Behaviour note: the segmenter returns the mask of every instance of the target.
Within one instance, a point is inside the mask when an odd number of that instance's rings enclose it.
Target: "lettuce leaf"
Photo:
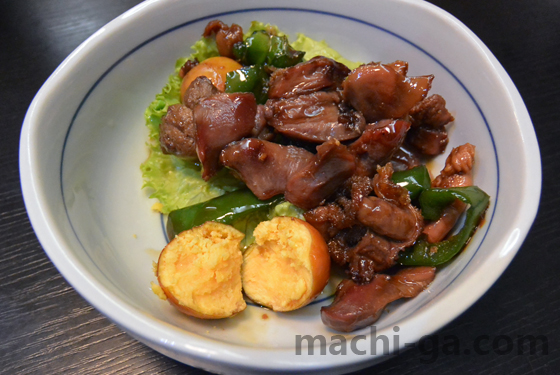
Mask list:
[[[274,35],[282,36],[286,35],[286,34],[280,31],[277,26],[269,24],[269,23],[266,24],[262,22],[258,21],[252,21],[251,24],[250,28],[248,30],[244,35],[244,39],[248,38],[250,36],[256,31],[266,31]]]
[[[204,37],[199,40],[192,46],[193,52],[187,59],[184,59],[183,63],[179,67],[179,68],[183,65],[185,60],[192,60],[196,58],[199,62],[207,59],[211,57],[219,56],[219,54],[216,42],[214,38],[204,38]]]
[[[289,202],[285,201],[274,206],[270,211],[268,215],[268,219],[270,220],[275,217],[282,216],[286,216],[298,218],[305,221],[303,214],[306,211]]]
[[[222,195],[226,192],[236,190],[243,186],[242,182],[234,178],[228,171],[224,169],[208,182],[204,181],[201,177],[201,169],[198,163],[183,160],[172,155],[163,154],[158,147],[150,147],[150,157],[140,166],[144,179],[144,186],[153,190],[149,198],[157,198],[162,205],[161,212],[166,213]]]
[[[305,51],[306,53],[303,60],[307,61],[316,56],[324,56],[335,60],[345,65],[352,70],[363,64],[360,62],[354,62],[349,60],[345,58],[336,51],[330,47],[328,45],[325,41],[318,41],[308,37],[303,34],[299,33],[297,39],[293,42],[291,42],[292,47],[298,50]]]

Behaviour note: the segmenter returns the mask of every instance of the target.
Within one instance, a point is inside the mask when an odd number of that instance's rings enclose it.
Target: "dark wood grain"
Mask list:
[[[18,145],[22,121],[28,106],[40,86],[68,54],[101,26],[139,2],[134,0],[0,0],[0,343],[0,374],[195,374],[203,372],[167,358],[137,342],[117,328],[87,303],[68,285],[46,256],[37,240],[29,223],[20,191],[18,168]],[[495,285],[465,313],[438,332],[437,359],[417,347],[374,367],[359,373],[396,374],[560,374],[560,246],[556,243],[560,236],[560,177],[559,117],[560,99],[560,0],[431,0],[437,5],[454,14],[482,39],[503,65],[517,86],[530,112],[539,141],[542,157],[543,181],[542,199],[537,219],[517,257]],[[547,347],[541,343],[536,347],[536,354],[519,354],[515,351],[504,356],[492,351],[488,354],[464,353],[476,340],[485,335],[491,340],[502,335],[515,339],[520,335],[544,335],[548,341]],[[461,354],[445,354],[444,338],[457,339],[461,346]],[[422,344],[427,351],[433,341],[427,341]],[[504,342],[497,351],[507,349]]]

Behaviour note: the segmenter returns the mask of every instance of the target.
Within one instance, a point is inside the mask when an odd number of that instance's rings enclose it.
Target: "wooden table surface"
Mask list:
[[[0,342],[0,374],[197,374],[203,372],[165,357],[134,340],[101,315],[72,289],[47,258],[30,225],[21,195],[18,168],[18,150],[21,125],[28,106],[42,84],[67,55],[105,23],[137,4],[139,0],[0,0]],[[529,110],[538,138],[542,157],[543,187],[538,216],[524,244],[510,266],[491,289],[467,311],[436,334],[439,342],[431,341],[360,373],[397,374],[560,374],[560,246],[555,242],[560,240],[560,161],[560,0],[433,0],[432,2],[450,12],[472,29],[486,44],[505,68],[518,88]],[[529,335],[538,338],[532,355],[527,345],[522,355],[518,351],[517,338]],[[477,342],[482,343],[479,353],[466,354],[462,348],[473,348]],[[445,341],[461,344],[461,354],[454,353]],[[507,345],[510,340],[516,346],[510,351]]]

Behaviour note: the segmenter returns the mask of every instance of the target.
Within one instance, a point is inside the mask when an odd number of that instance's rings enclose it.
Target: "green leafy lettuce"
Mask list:
[[[268,221],[275,217],[283,216],[294,217],[305,220],[303,214],[306,211],[294,205],[289,202],[285,201],[274,206],[270,211],[268,215]]]
[[[349,60],[345,58],[336,51],[330,47],[328,45],[325,41],[317,41],[308,37],[303,34],[299,33],[297,39],[291,43],[292,47],[298,50],[305,51],[306,53],[303,59],[306,61],[316,56],[324,56],[330,58],[339,62],[345,65],[350,69],[354,69],[361,65],[361,62],[354,62]]]

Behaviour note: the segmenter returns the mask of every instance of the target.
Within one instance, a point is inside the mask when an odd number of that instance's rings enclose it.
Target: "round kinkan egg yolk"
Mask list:
[[[223,92],[225,88],[226,78],[227,73],[242,68],[242,65],[232,59],[225,57],[219,56],[209,58],[203,61],[190,70],[183,79],[181,87],[181,98],[183,98],[185,92],[194,79],[200,76],[205,76],[209,78],[217,89]]]

